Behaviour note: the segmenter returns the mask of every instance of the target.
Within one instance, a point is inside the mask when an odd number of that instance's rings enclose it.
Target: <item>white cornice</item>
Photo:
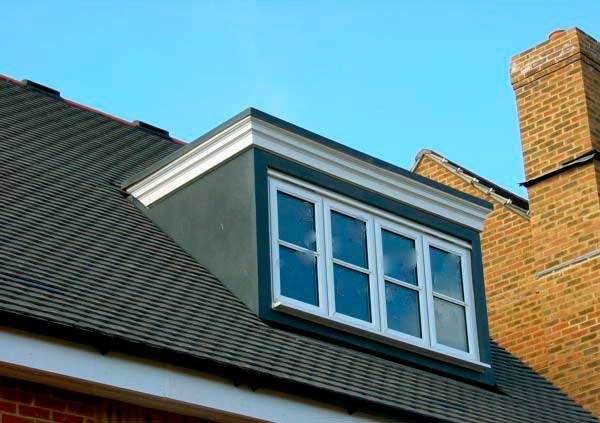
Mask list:
[[[126,191],[146,206],[150,206],[155,202],[249,147],[255,146],[362,187],[433,213],[477,230],[483,230],[483,222],[490,209],[400,174],[373,164],[349,154],[275,126],[252,116],[248,116],[216,134],[182,156],[126,189]]]
[[[129,187],[125,190],[144,205],[149,206],[173,191],[199,176],[205,173],[246,148],[252,145],[251,117],[247,117],[216,134],[195,148]]]

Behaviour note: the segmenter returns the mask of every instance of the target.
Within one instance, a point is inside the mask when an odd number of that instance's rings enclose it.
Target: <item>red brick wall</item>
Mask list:
[[[0,377],[0,423],[126,423],[211,423],[210,421],[161,411],[78,393],[15,379]]]

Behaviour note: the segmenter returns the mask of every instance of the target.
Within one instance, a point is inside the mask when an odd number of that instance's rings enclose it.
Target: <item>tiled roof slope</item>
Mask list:
[[[500,393],[343,347],[267,326],[230,293],[214,276],[180,249],[125,198],[117,187],[121,181],[179,148],[177,144],[93,112],[74,107],[62,101],[0,79],[0,311],[92,331],[229,366],[301,384],[315,390],[339,393],[368,403],[384,405],[390,410],[405,410],[452,422],[590,422],[597,421],[571,400],[500,347],[493,344],[493,366]]]

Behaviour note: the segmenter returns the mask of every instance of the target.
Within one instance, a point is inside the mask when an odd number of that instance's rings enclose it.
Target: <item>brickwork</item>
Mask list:
[[[590,37],[577,29],[571,29],[513,58],[511,68],[511,79],[515,92],[519,117],[526,177],[532,179],[559,168],[561,164],[600,147],[600,44]],[[598,181],[594,165],[585,166],[531,186],[529,190],[532,224],[532,233],[536,247],[536,268],[543,270],[600,248],[600,207]]]
[[[435,161],[425,156],[420,161],[415,169],[417,173],[492,202],[494,209],[486,220],[481,239],[489,323],[491,337],[562,389],[583,406],[600,416],[600,256],[536,279],[536,261],[534,256],[537,249],[532,236],[532,221],[517,214],[472,186]],[[580,169],[563,177],[576,177],[587,169]]]
[[[600,248],[600,206],[597,174],[594,162],[584,165],[542,181],[529,188],[532,235],[534,240],[536,261],[536,271],[542,271]]]
[[[9,378],[0,377],[0,423],[215,423],[205,420],[156,410],[82,394],[42,385]]]
[[[561,163],[599,146],[600,138],[592,138],[591,129],[598,130],[598,101],[600,77],[592,65],[597,67],[600,62],[600,50],[593,45],[598,44],[590,37],[576,29],[570,29],[556,38],[545,42],[512,58],[510,77],[516,97],[520,126],[526,178],[531,179],[555,169]]]
[[[413,171],[429,178],[491,202],[494,208],[484,223],[484,230],[481,237],[483,267],[491,335],[504,346],[509,347],[513,352],[526,350],[529,346],[533,316],[529,308],[531,304],[536,302],[537,296],[535,286],[523,283],[524,275],[534,275],[533,251],[531,245],[530,221],[505,207],[490,196],[483,193],[429,157],[424,156]],[[505,312],[512,309],[512,313]],[[541,315],[534,318],[541,319]]]
[[[439,163],[424,155],[414,169],[417,173],[492,202],[495,208],[486,220],[482,238],[484,272],[491,335],[501,344],[554,383],[587,409],[600,417],[600,255],[546,274],[542,272],[600,249],[600,166],[596,160],[562,172],[532,185],[528,189],[530,205],[530,220],[519,215],[475,188]],[[518,108],[526,176],[528,180],[558,169],[565,162],[600,147],[600,44],[579,30],[571,29],[512,58],[511,77]]]

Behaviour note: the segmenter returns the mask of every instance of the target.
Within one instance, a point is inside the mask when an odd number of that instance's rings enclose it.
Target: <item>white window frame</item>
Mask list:
[[[380,316],[378,304],[379,301],[378,294],[376,264],[376,260],[372,245],[374,245],[373,222],[372,216],[360,210],[334,200],[325,197],[323,200],[324,225],[326,245],[327,272],[328,288],[328,298],[330,306],[329,315],[333,320],[369,330],[377,331],[380,326]],[[359,319],[336,312],[335,302],[334,263],[352,270],[358,271],[369,276],[369,294],[371,318],[371,322],[364,321]],[[364,269],[358,266],[343,261],[333,257],[331,218],[332,211],[351,217],[364,222],[366,231],[367,253],[368,269]]]
[[[423,254],[422,234],[393,222],[386,219],[376,219],[376,247],[379,278],[378,278],[381,309],[381,317],[383,333],[392,338],[426,348],[428,347],[430,338],[429,321],[427,310],[424,306],[427,302],[426,282],[423,262],[420,258]],[[388,282],[410,289],[418,291],[419,305],[419,317],[421,320],[421,338],[420,338],[389,328],[387,324],[387,304],[385,296],[385,283]],[[411,284],[386,275],[384,273],[382,230],[386,230],[395,234],[406,237],[414,240],[417,257],[417,287]]]
[[[430,228],[415,223],[273,170],[269,170],[269,207],[273,308],[381,341],[389,344],[403,347],[480,370],[491,366],[479,361],[479,353],[470,258],[471,246],[467,243]],[[317,269],[319,305],[315,306],[281,295],[279,279],[279,244],[301,251],[307,251],[278,239],[277,191],[314,203],[315,216]],[[371,323],[335,312],[335,297],[333,277],[333,264],[340,261],[332,257],[331,210],[365,221],[366,226],[370,301],[371,309]],[[445,295],[433,293],[430,267],[429,246],[460,255],[464,301],[450,300],[465,307],[468,345],[468,353],[437,342],[433,301],[434,296],[448,300]],[[419,316],[421,320],[421,338],[393,330],[387,326],[385,287],[386,281],[419,291]],[[382,229],[414,240],[417,257],[417,287],[384,275],[383,260]],[[367,274],[366,270],[348,263],[339,263],[347,267]]]
[[[475,315],[473,303],[473,290],[471,278],[471,273],[470,254],[466,251],[448,242],[442,240],[429,237],[424,237],[423,241],[424,245],[424,251],[429,252],[429,247],[432,246],[447,252],[461,256],[461,267],[463,291],[463,301],[458,300],[443,294],[433,292],[433,285],[430,262],[430,254],[425,254],[424,256],[427,291],[427,306],[431,321],[430,330],[432,347],[445,354],[451,355],[462,356],[472,359],[479,356],[478,345],[471,333],[476,335],[477,329],[475,321]],[[442,344],[437,341],[434,312],[434,297],[465,307],[465,317],[469,352],[460,353],[460,350],[455,349]]]
[[[277,192],[282,192],[289,195],[305,200],[314,204],[315,225],[316,237],[316,252],[313,252],[317,258],[317,282],[318,306],[287,297],[281,294],[280,280],[279,251],[280,245],[299,251],[313,253],[312,251],[278,239],[278,236],[271,235],[271,254],[272,264],[271,269],[274,281],[278,282],[273,284],[273,297],[275,302],[291,307],[298,310],[323,316],[327,315],[328,308],[326,287],[325,283],[326,277],[326,266],[325,255],[323,222],[320,217],[322,214],[322,201],[318,195],[302,189],[280,180],[273,179],[269,181],[270,191],[270,224],[271,234],[279,234],[278,221],[277,196]]]

